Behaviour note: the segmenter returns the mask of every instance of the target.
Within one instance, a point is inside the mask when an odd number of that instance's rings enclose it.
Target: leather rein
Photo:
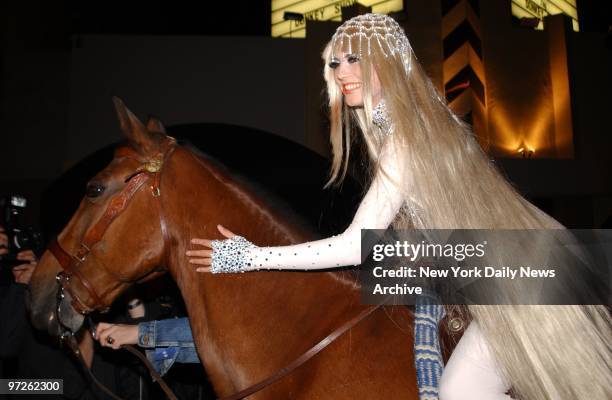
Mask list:
[[[110,225],[127,207],[133,197],[146,182],[150,182],[150,187],[159,214],[160,228],[164,243],[164,259],[169,239],[161,201],[161,176],[164,165],[176,147],[176,140],[169,136],[162,145],[161,151],[154,158],[143,160],[132,148],[122,147],[116,151],[115,156],[131,158],[141,162],[141,168],[128,178],[126,186],[111,199],[104,213],[92,227],[85,234],[75,254],[67,252],[56,239],[51,242],[48,249],[63,268],[56,276],[58,287],[56,309],[56,318],[62,330],[60,339],[68,345],[82,363],[92,379],[101,389],[115,399],[120,399],[96,379],[87,366],[78,347],[74,333],[60,320],[60,308],[66,292],[70,294],[72,307],[79,313],[85,315],[96,310],[106,312],[110,307],[102,302],[106,293],[98,293],[91,282],[77,268],[86,260],[95,245],[101,241]],[[261,390],[284,377],[316,355],[336,339],[368,316],[382,305],[375,305],[367,308],[349,320],[292,362],[269,377],[230,396],[217,399],[219,400],[240,400]],[[121,346],[129,351],[142,361],[170,399],[175,400],[175,396],[161,377],[147,359],[131,345]],[[95,303],[89,306],[70,289],[74,281],[79,282]],[[102,265],[102,269],[113,277]]]

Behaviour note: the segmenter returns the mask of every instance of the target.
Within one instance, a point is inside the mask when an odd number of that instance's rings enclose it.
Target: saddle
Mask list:
[[[451,354],[467,328],[471,321],[471,318],[465,306],[446,306],[445,308],[446,314],[439,324],[439,338],[443,359],[446,365]]]

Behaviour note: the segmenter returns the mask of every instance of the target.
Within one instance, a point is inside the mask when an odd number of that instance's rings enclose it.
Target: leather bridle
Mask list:
[[[60,340],[68,346],[80,361],[93,383],[115,400],[122,400],[98,380],[88,367],[78,347],[74,332],[61,320],[61,306],[65,296],[65,292],[69,293],[72,299],[71,304],[76,311],[84,315],[98,309],[102,312],[108,311],[109,305],[105,306],[102,299],[104,295],[100,295],[91,283],[79,270],[80,265],[85,262],[95,245],[101,241],[112,222],[127,208],[131,200],[145,183],[150,182],[150,187],[159,216],[160,229],[163,240],[162,261],[166,262],[166,247],[169,242],[169,236],[161,202],[161,176],[163,167],[176,147],[176,140],[170,137],[166,137],[158,153],[153,157],[144,160],[136,151],[128,147],[122,147],[116,150],[115,157],[134,159],[140,163],[140,168],[126,179],[127,183],[119,193],[112,197],[104,213],[92,227],[87,230],[75,254],[71,254],[62,247],[57,239],[51,242],[48,249],[61,266],[63,270],[56,275],[58,286],[56,297],[55,318],[60,327]],[[168,397],[173,400],[178,400],[161,376],[157,372],[148,360],[136,349],[130,345],[121,346],[140,359],[146,366]],[[95,304],[88,306],[70,287],[74,277],[88,293]],[[101,264],[101,268],[109,275],[115,276]],[[91,330],[95,331],[92,323]],[[89,316],[87,321],[91,324]]]
[[[68,253],[56,239],[51,242],[48,249],[64,269],[55,276],[59,285],[58,290],[63,300],[63,291],[70,293],[74,309],[81,314],[86,314],[95,310],[107,311],[110,306],[103,303],[103,298],[106,293],[100,294],[91,283],[81,272],[79,268],[89,257],[94,246],[101,241],[112,222],[125,211],[134,195],[138,192],[145,183],[149,182],[151,191],[159,216],[160,229],[163,240],[163,258],[165,258],[168,235],[167,227],[160,198],[161,194],[161,177],[164,164],[170,156],[176,146],[176,141],[169,137],[163,142],[159,153],[153,157],[144,160],[136,151],[128,147],[121,147],[115,152],[115,156],[119,158],[123,157],[133,159],[141,163],[140,168],[128,178],[127,183],[119,193],[112,197],[103,214],[92,227],[87,230],[75,254]],[[88,294],[93,303],[88,306],[70,287],[77,280]],[[99,268],[109,274],[115,276],[100,263]]]

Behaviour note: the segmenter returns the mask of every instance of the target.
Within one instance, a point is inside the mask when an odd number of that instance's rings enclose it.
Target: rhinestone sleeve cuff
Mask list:
[[[256,246],[241,236],[235,236],[231,238],[223,240],[216,240],[212,241],[211,273],[233,273],[244,272],[248,270],[249,264],[248,254],[249,250],[256,247]]]

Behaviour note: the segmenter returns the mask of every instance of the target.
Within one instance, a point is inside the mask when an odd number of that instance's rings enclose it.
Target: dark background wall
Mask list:
[[[77,49],[73,47],[70,80],[70,102],[65,160],[71,164],[92,152],[121,138],[110,96],[116,95],[124,99],[126,105],[143,118],[148,114],[157,116],[167,125],[198,123],[223,123],[257,129],[285,137],[304,145],[304,56],[303,41],[257,37],[228,36],[222,37],[196,36],[148,36],[84,35],[79,37]],[[249,151],[236,142],[235,148],[227,151]],[[216,132],[200,132],[204,136],[216,135]]]

